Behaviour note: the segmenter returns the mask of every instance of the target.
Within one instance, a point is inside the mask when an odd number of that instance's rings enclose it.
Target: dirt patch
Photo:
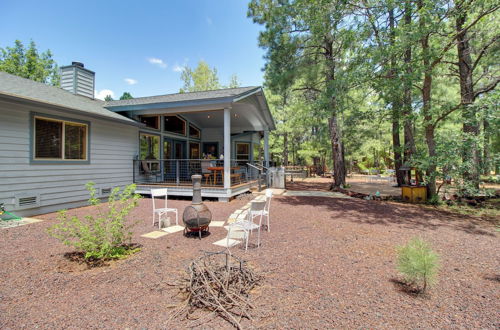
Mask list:
[[[253,321],[242,319],[241,326],[247,328],[499,328],[500,293],[498,278],[500,244],[496,227],[479,219],[399,203],[323,197],[274,196],[271,208],[271,232],[261,232],[262,247],[244,251],[238,248],[231,249],[232,253],[248,261],[262,277],[261,285],[251,292],[251,302],[254,307]],[[54,223],[55,214],[40,217],[48,221],[0,231],[0,277],[3,281],[0,287],[0,328],[87,328],[91,327],[114,328],[164,328],[178,304],[182,302],[175,283],[184,276],[189,263],[204,251],[221,251],[212,243],[225,237],[226,229],[219,227],[211,228],[211,235],[200,240],[185,238],[180,231],[154,240],[139,236],[156,229],[152,224],[151,200],[144,199],[130,217],[141,220],[133,240],[143,246],[136,255],[106,267],[71,273],[54,271],[54,267],[70,249],[47,235],[46,228]],[[399,276],[395,268],[396,248],[415,236],[424,237],[441,257],[438,281],[425,298],[415,297],[399,289],[391,280]],[[205,310],[191,316],[198,320],[179,320],[168,325],[171,329],[183,329],[189,327],[212,328],[228,328],[228,323]],[[235,200],[229,203],[206,202],[216,221],[222,221],[247,202]],[[169,205],[182,211],[189,201],[173,200]],[[93,212],[92,207],[69,211],[81,215]],[[252,243],[257,235],[251,235]]]

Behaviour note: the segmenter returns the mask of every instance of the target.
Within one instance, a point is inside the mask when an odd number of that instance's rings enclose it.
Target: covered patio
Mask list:
[[[238,194],[248,191],[251,187],[259,184],[269,166],[269,132],[276,128],[261,87],[243,87],[200,92],[172,94],[107,102],[105,107],[112,111],[120,113],[144,124],[139,131],[137,156],[130,161],[133,167],[133,179],[139,193],[148,194],[152,187],[169,187],[169,195],[191,196],[191,175],[202,174],[202,195],[206,197],[216,197],[224,201]]]

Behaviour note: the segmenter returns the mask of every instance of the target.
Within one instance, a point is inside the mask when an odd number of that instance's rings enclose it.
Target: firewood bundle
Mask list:
[[[259,282],[260,276],[256,275],[253,270],[248,267],[246,263],[239,258],[227,252],[218,252],[216,253],[206,253],[201,257],[193,261],[188,268],[188,277],[182,283],[180,287],[181,291],[186,294],[186,306],[188,315],[194,309],[198,308],[212,311],[224,318],[238,328],[241,328],[240,323],[242,318],[252,319],[249,310],[255,308],[249,301],[249,293]]]

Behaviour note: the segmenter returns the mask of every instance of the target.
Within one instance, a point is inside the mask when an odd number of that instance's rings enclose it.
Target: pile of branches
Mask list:
[[[260,282],[260,277],[251,269],[247,266],[246,262],[228,252],[223,251],[212,253],[206,252],[203,256],[193,261],[188,268],[188,278],[180,284],[180,289],[186,296],[185,304],[174,314],[178,315],[185,311],[188,315],[195,309],[205,309],[216,313],[225,319],[237,328],[241,328],[240,323],[243,317],[252,320],[249,310],[254,308],[249,299],[249,292]]]

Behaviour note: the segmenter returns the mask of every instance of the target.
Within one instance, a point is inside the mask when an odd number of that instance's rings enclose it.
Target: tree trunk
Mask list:
[[[287,166],[289,165],[288,162],[288,134],[289,133],[285,132],[283,138],[283,166]]]
[[[429,38],[429,34],[425,34],[420,41],[421,41],[422,51],[422,57],[424,72],[424,78],[422,88],[422,101],[423,103],[422,110],[424,118],[425,138],[428,150],[429,164],[426,170],[427,178],[427,189],[429,194],[429,198],[433,198],[436,194],[436,146],[434,133],[435,127],[432,121],[431,105],[432,77],[432,68],[430,63]],[[426,23],[424,18],[420,16],[420,26],[424,32]],[[422,1],[420,0],[418,4],[420,8],[423,6]]]
[[[486,175],[490,175],[490,140],[489,123],[487,118],[483,118],[483,130],[484,140],[483,145],[484,143],[483,150],[483,159],[482,157],[483,164],[482,169],[483,167],[483,174]]]
[[[404,90],[403,95],[403,106],[404,136],[404,163],[410,163],[412,156],[416,151],[412,118],[412,82],[410,78],[412,71],[412,51],[411,44],[408,44],[404,54],[404,62],[406,77],[403,83]],[[411,1],[407,0],[405,3],[405,15],[404,17],[405,25],[410,25],[412,20]]]
[[[345,185],[345,168],[343,150],[341,138],[341,132],[337,122],[337,117],[335,114],[330,117],[328,122],[332,148],[333,161],[334,173],[334,180],[332,188],[340,187],[340,185]]]
[[[473,105],[474,99],[472,62],[470,46],[467,31],[463,29],[467,16],[464,11],[460,11],[456,20],[457,42],[458,63],[460,79],[460,89],[462,110],[463,128],[463,132],[465,136],[465,142],[462,156],[464,163],[469,164],[469,170],[464,172],[464,179],[472,184],[477,189],[479,188],[480,156],[479,147],[477,141],[479,134],[479,123],[476,117],[477,111]]]
[[[394,159],[394,164],[395,172],[397,180],[397,185],[400,186],[403,184],[403,175],[404,173],[400,171],[402,164],[401,146],[400,135],[400,120],[401,108],[400,97],[397,92],[391,96],[392,102],[392,136]],[[390,40],[391,45],[394,45],[395,41],[395,26],[394,9],[390,7],[389,12]],[[396,68],[397,64],[394,55],[392,55],[391,62],[390,75],[393,79],[396,73]]]
[[[343,146],[340,126],[338,124],[338,105],[334,90],[328,88],[330,97],[330,106],[331,116],[328,121],[332,150],[334,176],[333,174],[334,180],[331,187],[333,189],[345,184],[346,170],[343,151]],[[324,54],[326,62],[325,80],[328,85],[335,80],[335,74],[336,70],[333,52],[333,36],[325,36],[325,41],[324,46],[325,50]]]
[[[393,144],[394,162],[395,172],[397,180],[397,185],[400,186],[403,184],[403,173],[400,169],[402,165],[401,145],[400,138],[400,130],[399,113],[399,109],[393,109],[392,128],[392,138]]]

